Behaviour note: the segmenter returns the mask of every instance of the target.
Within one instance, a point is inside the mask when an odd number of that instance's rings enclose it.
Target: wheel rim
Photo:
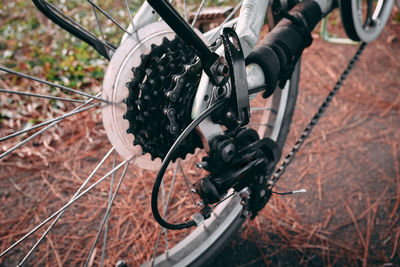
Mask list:
[[[241,212],[240,199],[236,196],[229,199],[217,207],[213,215],[214,217],[195,230],[173,248],[169,250],[170,254],[168,260],[163,261],[166,257],[166,253],[157,254],[154,264],[163,264],[171,259],[176,259],[177,261],[192,262],[207,249],[209,245],[219,238],[232,223],[237,220]],[[105,198],[111,204],[105,206],[106,211],[104,217],[102,214],[99,224],[104,226],[103,231],[109,231],[105,230],[113,226],[108,226],[109,214],[112,204],[119,189],[129,170],[129,165],[127,159],[119,159],[112,147],[96,165],[88,175],[86,180],[72,198],[73,202],[77,201],[81,196],[85,198],[85,192],[90,192],[87,189],[95,188],[95,185],[106,179],[111,178],[109,196]],[[280,118],[282,118],[286,108],[288,89],[276,92],[275,96],[267,100],[260,99],[260,96],[251,102],[258,104],[253,104],[253,112],[258,113],[262,113],[261,120],[267,118],[268,124],[264,125],[260,125],[260,129],[259,133],[263,136],[272,134],[273,138],[277,138],[281,123]],[[98,94],[92,96],[92,100],[84,101],[79,100],[84,107],[77,107],[76,113],[70,112],[66,112],[65,117],[61,117],[46,124],[43,126],[50,125],[55,126],[60,121],[68,117],[91,109],[109,105],[109,103],[104,102],[104,99]],[[67,200],[49,220],[41,220],[41,223],[33,225],[40,225],[48,223],[44,228],[45,229],[52,223],[55,218],[57,221],[59,216],[62,221],[61,215],[72,206],[72,201]],[[100,234],[91,237],[91,242],[86,242],[89,250],[89,255],[86,260],[88,264],[92,259],[91,255],[96,249],[93,240],[101,238]],[[96,183],[92,184],[89,180],[96,176],[96,171],[108,165],[108,170],[99,177]],[[12,258],[13,265],[18,261],[29,259],[33,261],[38,260],[35,256],[33,259],[29,252],[19,259]],[[186,250],[198,242],[202,244],[197,250],[193,250],[187,255]],[[112,180],[119,170],[120,179],[118,184]],[[216,229],[209,236],[204,229],[208,227]],[[265,111],[270,112],[274,109],[276,114],[265,116]],[[265,101],[270,101],[271,105],[265,108]],[[28,247],[37,241],[28,241]],[[178,163],[175,168],[175,174],[180,167]],[[1,262],[10,254],[4,254],[5,257],[0,258]],[[156,255],[157,247],[150,254]],[[103,31],[100,27],[100,35],[104,35]],[[252,122],[254,126],[258,127],[257,122]],[[98,251],[98,258],[103,258],[104,254],[100,256]],[[158,240],[162,232],[159,229]],[[53,256],[58,260],[56,252]],[[8,72],[9,68],[1,70]],[[96,261],[102,262],[104,260],[96,259]],[[95,98],[102,99],[96,102]],[[152,264],[152,261],[148,261],[147,264]],[[11,154],[13,160],[16,156]],[[46,234],[41,236],[46,239]],[[263,104],[259,107],[258,102]],[[4,248],[0,253],[4,253]],[[21,233],[18,238],[23,236]],[[105,242],[102,246],[106,247]],[[54,87],[58,84],[52,84]],[[7,93],[5,90],[1,93]],[[98,10],[95,14],[99,14]],[[33,228],[29,226],[29,230]],[[35,252],[34,248],[31,252]],[[103,108],[102,111],[107,110]],[[253,117],[260,117],[256,115]],[[184,256],[179,254],[185,254]],[[98,21],[97,15],[96,20]]]
[[[354,40],[359,41],[370,42],[374,40],[379,36],[387,22],[389,18],[393,4],[394,4],[394,0],[390,0],[366,1],[369,3],[366,5],[371,5],[370,15],[368,9],[363,5],[361,0],[353,0],[350,2],[342,0],[341,3],[341,9],[342,17],[346,31],[350,38]]]

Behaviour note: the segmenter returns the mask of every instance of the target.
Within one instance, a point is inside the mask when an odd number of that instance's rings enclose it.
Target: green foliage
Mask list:
[[[0,64],[31,75],[42,77],[55,82],[78,89],[91,88],[93,83],[101,84],[108,62],[97,53],[92,47],[61,29],[50,21],[37,10],[32,1],[27,0],[11,1],[1,0],[0,5]],[[49,2],[58,8],[66,15],[73,19],[100,38],[101,34],[91,5],[87,1],[68,0],[50,0]],[[95,2],[125,27],[128,27],[130,20],[124,1],[99,0]],[[97,11],[102,30],[107,40],[117,45],[122,37],[123,32],[101,13]],[[216,6],[229,4],[236,5],[239,1],[237,0],[208,0],[205,5]],[[143,1],[129,1],[132,14],[136,13]],[[190,11],[198,6],[201,0],[188,0],[188,7]],[[18,83],[17,78],[9,78],[12,84]]]
[[[31,75],[42,77],[55,82],[78,89],[87,88],[94,82],[101,83],[107,63],[92,47],[61,29],[56,25],[52,23],[39,12],[31,1],[0,1],[0,64]],[[91,7],[89,3],[82,4],[82,1],[62,1],[49,1],[92,33],[101,36]],[[96,1],[112,15],[118,15],[119,20],[127,21],[124,26],[128,27],[128,12],[123,12],[119,10],[126,10],[122,3],[116,4],[109,0]],[[103,30],[108,40],[117,43],[121,36],[121,31],[106,18],[100,14],[99,15]],[[17,80],[10,77],[10,81],[13,85]],[[132,10],[137,9],[137,4]]]
[[[397,23],[395,24],[400,24],[400,12],[398,12],[394,15],[393,20],[393,22]]]

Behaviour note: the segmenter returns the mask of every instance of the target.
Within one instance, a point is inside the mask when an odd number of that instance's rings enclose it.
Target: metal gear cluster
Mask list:
[[[126,84],[130,95],[123,101],[127,106],[127,111],[123,118],[129,121],[127,132],[135,136],[134,145],[141,145],[143,154],[150,153],[152,160],[159,158],[163,159],[174,142],[187,125],[191,123],[191,109],[197,86],[199,82],[201,73],[201,66],[200,61],[193,51],[178,37],[172,40],[164,38],[160,45],[152,44],[150,53],[141,56],[141,63],[138,67],[131,69],[134,75],[132,80]],[[188,153],[194,153],[195,147],[203,147],[198,133],[193,132],[183,142],[172,159],[185,158]]]

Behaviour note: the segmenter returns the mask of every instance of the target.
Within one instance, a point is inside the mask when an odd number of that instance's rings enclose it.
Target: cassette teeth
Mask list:
[[[152,159],[159,158],[163,159],[175,140],[191,121],[191,108],[202,69],[198,66],[200,62],[191,49],[185,45],[179,37],[172,40],[163,37],[161,45],[152,44],[150,53],[141,55],[141,62],[139,66],[132,68],[133,76],[132,80],[126,84],[129,91],[128,97],[123,101],[127,106],[127,113],[122,117],[129,122],[128,134],[133,134],[135,138],[133,144],[141,146],[143,154],[150,153]],[[192,132],[183,142],[175,158],[185,158],[188,153],[193,153],[196,147],[203,147],[200,138],[196,132]],[[170,111],[165,113],[164,110]]]

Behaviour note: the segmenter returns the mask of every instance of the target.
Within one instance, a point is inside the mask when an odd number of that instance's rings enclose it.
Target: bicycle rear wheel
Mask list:
[[[339,3],[343,24],[347,34],[352,40],[357,41],[370,42],[376,39],[380,35],[388,20],[395,0],[384,0],[374,1],[370,0],[365,3],[359,0],[353,0],[349,1],[345,0],[341,0]]]
[[[120,101],[112,98],[112,103],[105,102],[100,90],[104,68],[110,65],[86,45],[58,31],[59,27],[49,24],[44,18],[32,19],[26,27],[13,16],[17,10],[25,10],[26,15],[31,15],[32,4],[11,2],[2,5],[5,27],[1,29],[2,36],[6,36],[0,47],[3,58],[1,63],[2,69],[1,80],[3,89],[0,95],[3,104],[1,125],[2,165],[5,169],[2,177],[0,194],[5,200],[1,210],[1,265],[13,266],[25,260],[33,265],[48,264],[53,265],[114,264],[122,257],[130,266],[141,264],[167,266],[175,263],[201,265],[218,252],[242,223],[240,198],[236,196],[227,200],[216,208],[211,218],[194,230],[173,233],[162,230],[151,217],[149,195],[155,173],[140,169],[141,161],[137,161],[133,168],[124,157],[116,155],[102,126],[100,113],[107,106],[120,106]],[[274,95],[267,99],[258,94],[251,102],[252,116],[251,126],[257,128],[260,136],[272,136],[283,148],[296,101],[300,64],[283,90],[277,89]],[[119,50],[113,50],[109,43],[126,42],[125,36],[133,30],[129,12],[122,1],[119,6],[111,1],[100,7],[104,11],[111,7],[108,18],[102,15],[99,7],[89,0],[86,8],[73,2],[68,4],[53,3],[69,16],[81,21],[85,27],[94,22],[93,32],[109,49],[110,56],[118,56]],[[185,182],[200,178],[202,174],[191,170],[196,157],[192,157],[187,164],[176,163],[170,172],[170,179],[165,181],[164,198],[163,204],[173,217],[192,201]],[[27,82],[21,72],[33,74],[41,84]],[[163,33],[153,27],[159,41],[164,37],[172,39],[173,32]],[[80,92],[64,93],[53,88],[66,90],[71,87],[78,88]],[[45,229],[53,224],[49,233],[36,229],[38,225],[46,224]],[[110,18],[124,15],[126,22],[112,22]],[[40,79],[56,80],[51,89]],[[207,31],[208,23],[196,23],[203,31]],[[37,100],[38,91],[51,99]],[[44,43],[53,50],[37,46],[33,41]],[[48,30],[54,37],[47,39],[41,36]],[[138,9],[139,5],[130,2],[129,10]],[[185,14],[185,2],[176,6]],[[117,174],[121,175],[120,184],[112,181]],[[189,10],[186,17],[194,19],[197,13],[195,8],[191,17]],[[92,10],[96,10],[90,20],[85,20]],[[120,35],[112,34],[113,29],[120,29]],[[150,249],[147,244],[149,240],[154,244]],[[28,93],[28,96],[20,96],[16,93]],[[40,128],[48,134],[42,137]],[[23,146],[14,150],[20,142]],[[97,243],[98,238],[103,240],[102,244]],[[23,237],[22,243],[14,246]],[[42,238],[38,246],[33,245]],[[125,69],[132,66],[120,65]],[[23,28],[22,32],[18,32],[18,27]],[[35,64],[43,64],[39,69]],[[108,179],[108,183],[99,183]],[[34,59],[29,53],[39,58]]]

